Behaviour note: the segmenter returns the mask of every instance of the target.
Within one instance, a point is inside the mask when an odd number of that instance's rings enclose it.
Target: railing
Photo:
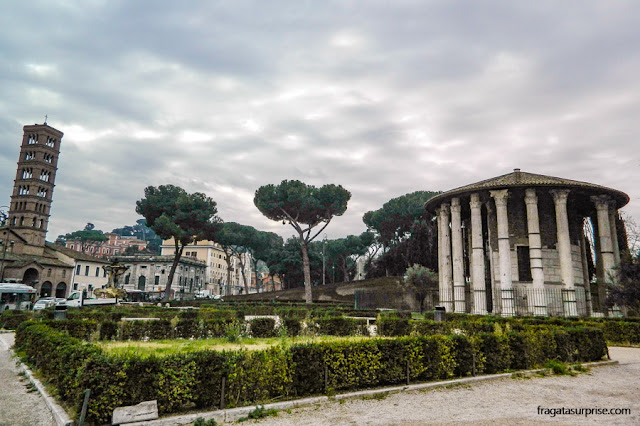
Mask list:
[[[422,304],[422,309],[426,311],[434,310],[436,306],[444,306],[447,312],[457,312],[456,307],[464,306],[464,310],[459,313],[483,314],[507,316],[548,316],[569,317],[578,316],[585,317],[593,315],[589,296],[581,286],[573,289],[565,289],[558,287],[539,289],[515,287],[509,290],[504,290],[497,288],[488,293],[484,291],[471,291],[467,285],[464,295],[464,301],[454,299],[453,288],[442,295],[438,289],[428,290]],[[380,291],[368,290],[356,290],[355,295],[356,308],[363,309],[387,308],[392,309],[420,309],[417,299],[414,306],[409,306],[410,299],[416,296],[401,289]]]

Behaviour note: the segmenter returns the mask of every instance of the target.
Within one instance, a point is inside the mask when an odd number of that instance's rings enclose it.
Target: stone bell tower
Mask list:
[[[63,133],[45,123],[43,124],[25,125],[23,129],[24,133],[17,165],[17,172],[13,190],[8,218],[8,226],[25,240],[26,244],[23,252],[41,256],[44,248],[56,173],[61,141]]]

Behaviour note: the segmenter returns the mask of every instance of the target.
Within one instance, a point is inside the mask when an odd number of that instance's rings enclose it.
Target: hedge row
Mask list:
[[[640,323],[615,320],[600,321],[580,320],[569,320],[561,318],[521,318],[483,317],[460,317],[437,323],[433,320],[413,321],[407,319],[390,317],[378,319],[376,323],[378,327],[377,331],[379,335],[391,337],[413,335],[452,334],[462,331],[466,334],[471,335],[484,332],[493,332],[496,328],[502,328],[519,331],[533,325],[539,325],[565,327],[590,327],[602,329],[607,343],[614,345],[640,345]]]
[[[164,308],[128,306],[124,307],[105,307],[79,310],[69,309],[66,316],[73,321],[88,320],[84,325],[88,330],[83,330],[81,325],[62,326],[74,336],[80,338],[91,336],[105,340],[116,339],[153,339],[181,337],[191,338],[223,337],[230,322],[243,320],[244,315],[241,311],[203,308],[179,311]],[[378,335],[387,336],[450,334],[463,330],[468,334],[493,331],[496,325],[518,331],[529,325],[553,325],[565,327],[594,327],[603,329],[605,338],[611,344],[621,345],[640,344],[640,323],[634,318],[623,320],[608,318],[547,318],[537,317],[507,318],[492,316],[476,316],[460,314],[447,314],[448,321],[436,322],[431,320],[413,321],[408,313],[391,312],[378,314]],[[301,330],[301,320],[316,324],[315,329],[319,334],[340,335],[367,335],[368,331],[364,325],[364,320],[354,322],[337,316],[318,317],[322,310],[311,311],[303,307],[265,306],[280,316],[290,336],[298,335]],[[21,322],[35,318],[53,319],[53,311],[39,312],[7,311],[0,314],[0,328],[15,329]],[[131,322],[124,326],[119,322],[124,315],[131,317],[157,317],[161,321],[145,322]],[[267,326],[251,333],[256,336],[270,336],[278,332]],[[265,307],[258,304],[252,308]],[[330,311],[333,315],[339,311]],[[174,325],[167,326],[167,321]]]
[[[584,328],[562,329],[540,326],[525,331],[499,334],[480,333],[471,337],[455,336],[408,337],[393,339],[370,339],[358,341],[338,341],[276,347],[260,351],[200,351],[161,357],[139,357],[134,354],[115,356],[107,354],[97,347],[38,323],[23,323],[16,332],[16,347],[24,361],[39,369],[44,378],[56,387],[62,400],[79,410],[84,389],[91,389],[87,418],[91,422],[99,424],[108,422],[115,407],[135,404],[147,400],[157,400],[160,413],[164,414],[195,408],[217,408],[223,394],[226,407],[261,403],[288,398],[416,381],[424,381],[540,366],[550,358],[567,362],[600,360],[606,353],[606,344],[601,330]]]

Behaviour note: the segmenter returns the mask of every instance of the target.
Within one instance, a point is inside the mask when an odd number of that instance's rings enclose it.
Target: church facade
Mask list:
[[[630,202],[625,193],[598,185],[561,178],[528,173],[515,168],[514,172],[444,192],[428,201],[425,206],[426,210],[436,214],[438,226],[439,302],[449,312],[504,315],[525,315],[598,316],[605,315],[606,284],[615,279],[615,266],[621,261],[616,229],[617,210]]]

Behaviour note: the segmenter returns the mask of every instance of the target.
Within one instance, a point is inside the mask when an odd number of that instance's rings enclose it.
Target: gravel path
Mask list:
[[[593,368],[590,372],[573,377],[567,376],[534,377],[527,379],[505,379],[468,386],[437,390],[407,392],[391,395],[381,400],[372,399],[366,400],[358,399],[343,402],[330,402],[292,410],[290,414],[283,411],[274,417],[252,422],[261,426],[346,425],[409,425],[442,424],[505,425],[567,424],[640,425],[640,348],[610,348],[611,358],[620,361],[619,365]],[[546,408],[631,408],[631,415],[557,415],[553,417],[538,413],[538,406]]]
[[[39,393],[32,390],[32,386],[26,378],[18,373],[15,360],[10,357],[8,349],[13,343],[14,334],[2,333],[0,337],[0,425],[5,426],[13,425],[36,426],[49,426],[55,424],[51,413]]]

